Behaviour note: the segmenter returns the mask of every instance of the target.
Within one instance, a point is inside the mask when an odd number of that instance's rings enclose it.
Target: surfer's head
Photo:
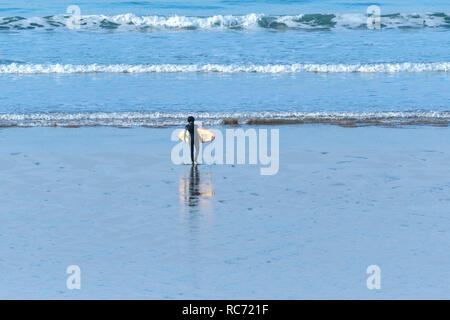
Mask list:
[[[195,120],[196,119],[192,116],[189,116],[187,120],[189,123],[193,123]]]

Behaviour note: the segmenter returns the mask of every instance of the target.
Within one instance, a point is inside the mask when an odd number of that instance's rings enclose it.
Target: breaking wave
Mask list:
[[[401,63],[348,64],[274,64],[258,65],[254,64],[246,65],[232,64],[228,65],[216,64],[140,64],[136,65],[124,64],[103,65],[99,64],[74,65],[70,64],[24,64],[18,63],[0,64],[0,74],[14,74],[18,75],[35,74],[65,74],[88,73],[129,73],[133,74],[148,73],[252,73],[275,74],[304,73],[392,73],[407,72],[411,73],[434,72],[450,72],[450,62],[420,63],[405,62]]]
[[[17,16],[0,18],[0,31],[37,30],[75,29],[84,30],[154,31],[165,30],[258,30],[322,30],[343,28],[344,29],[367,29],[367,15],[363,14],[309,14],[287,15],[268,15],[251,13],[246,15],[216,15],[203,17],[185,16],[162,16],[158,15],[144,16],[138,16],[128,13],[113,16],[101,15],[87,15],[79,16],[79,20],[69,15],[58,15],[42,17],[32,17],[28,18]],[[450,28],[450,15],[443,13],[411,14],[395,13],[397,14],[381,15],[381,29]]]
[[[417,111],[397,112],[390,112],[246,112],[224,113],[196,113],[195,118],[204,126],[231,125],[275,125],[298,124],[325,124],[351,127],[372,125],[385,126],[425,125],[444,126],[450,125],[450,111]],[[101,126],[129,128],[127,127],[151,127],[156,128],[161,127],[182,126],[186,123],[187,113],[135,112],[94,112],[92,113],[43,113],[21,114],[0,114],[0,127],[78,127]]]

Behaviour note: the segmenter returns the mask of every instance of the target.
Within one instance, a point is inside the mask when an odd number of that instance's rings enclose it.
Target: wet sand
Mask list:
[[[154,299],[232,299],[419,298],[450,298],[449,214],[450,208],[450,129],[443,127],[425,127],[389,128],[379,127],[345,128],[323,125],[280,125],[280,167],[277,175],[260,176],[260,165],[200,165],[196,171],[189,166],[175,165],[170,160],[172,128],[159,129],[79,128],[0,128],[0,191],[3,201],[0,211],[0,298],[104,299],[117,298]],[[81,290],[67,290],[65,270],[70,264],[81,267]],[[366,268],[373,264],[380,266],[382,273],[381,290],[368,290]]]

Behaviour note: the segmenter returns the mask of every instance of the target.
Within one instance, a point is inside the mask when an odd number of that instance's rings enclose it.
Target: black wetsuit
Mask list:
[[[194,122],[190,122],[186,125],[185,129],[189,132],[190,136],[190,141],[191,155],[191,160],[193,165],[194,163]]]

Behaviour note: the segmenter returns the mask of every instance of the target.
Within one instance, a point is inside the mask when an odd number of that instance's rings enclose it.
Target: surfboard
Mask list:
[[[200,137],[201,142],[204,143],[213,141],[215,138],[215,136],[212,131],[202,128],[198,128],[198,131],[197,131]],[[184,132],[187,130],[181,130],[178,136],[178,137],[180,140],[185,142],[189,142],[190,136],[189,132],[186,133],[186,141],[184,138]]]

